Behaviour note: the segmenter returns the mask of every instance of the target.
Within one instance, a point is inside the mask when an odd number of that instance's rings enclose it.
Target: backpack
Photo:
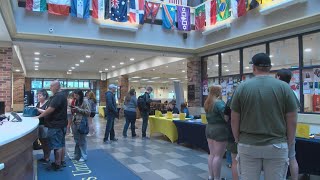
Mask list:
[[[138,108],[140,111],[141,112],[142,111],[146,111],[147,110],[147,106],[145,94],[141,95],[140,95],[137,100],[137,104]]]

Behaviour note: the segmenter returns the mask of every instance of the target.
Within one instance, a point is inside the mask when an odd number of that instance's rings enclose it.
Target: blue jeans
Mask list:
[[[110,140],[114,140],[115,139],[114,124],[115,116],[113,115],[107,114],[107,121],[105,133],[103,142],[104,141],[107,141],[109,137],[109,133],[110,135]]]
[[[75,142],[74,157],[75,159],[79,159],[81,158],[85,160],[87,160],[87,147],[86,134],[80,134],[78,131],[77,124],[76,126],[73,122],[72,126],[72,130]]]
[[[146,131],[148,126],[148,122],[149,112],[141,112],[142,120],[143,118],[142,129],[142,137],[146,137]]]
[[[65,147],[65,140],[66,128],[48,128],[47,134],[48,144],[51,150],[60,149],[64,147]]]
[[[130,123],[131,126],[131,129],[132,137],[136,136],[135,129],[136,116],[136,112],[132,111],[124,111],[124,113],[126,121],[125,126],[124,124],[123,135],[125,137],[127,137],[127,131]]]

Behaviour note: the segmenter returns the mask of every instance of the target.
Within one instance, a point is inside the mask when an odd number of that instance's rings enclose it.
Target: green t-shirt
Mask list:
[[[213,106],[213,110],[210,112],[206,113],[206,117],[208,124],[226,124],[226,120],[225,122],[224,118],[225,102],[219,99],[218,99]]]
[[[295,112],[297,108],[296,98],[288,84],[269,76],[257,76],[241,84],[237,89],[233,97],[231,104],[231,109],[236,112],[240,113],[240,133],[239,142],[244,144],[257,145],[265,145],[284,142],[287,142],[286,127],[286,114],[290,112]]]

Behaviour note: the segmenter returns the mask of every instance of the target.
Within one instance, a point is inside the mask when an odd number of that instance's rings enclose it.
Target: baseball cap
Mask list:
[[[110,89],[116,89],[118,87],[116,85],[112,84],[111,84],[107,87]]]
[[[250,60],[249,64],[252,64],[256,66],[263,67],[270,67],[271,65],[271,60],[269,56],[270,55],[268,55],[265,53],[259,53],[253,56],[251,62]]]

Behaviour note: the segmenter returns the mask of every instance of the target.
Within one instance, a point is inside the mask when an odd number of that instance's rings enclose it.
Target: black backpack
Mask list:
[[[146,111],[147,110],[147,106],[145,94],[141,95],[140,95],[137,100],[137,104],[138,108],[140,111],[141,112],[142,111]]]

